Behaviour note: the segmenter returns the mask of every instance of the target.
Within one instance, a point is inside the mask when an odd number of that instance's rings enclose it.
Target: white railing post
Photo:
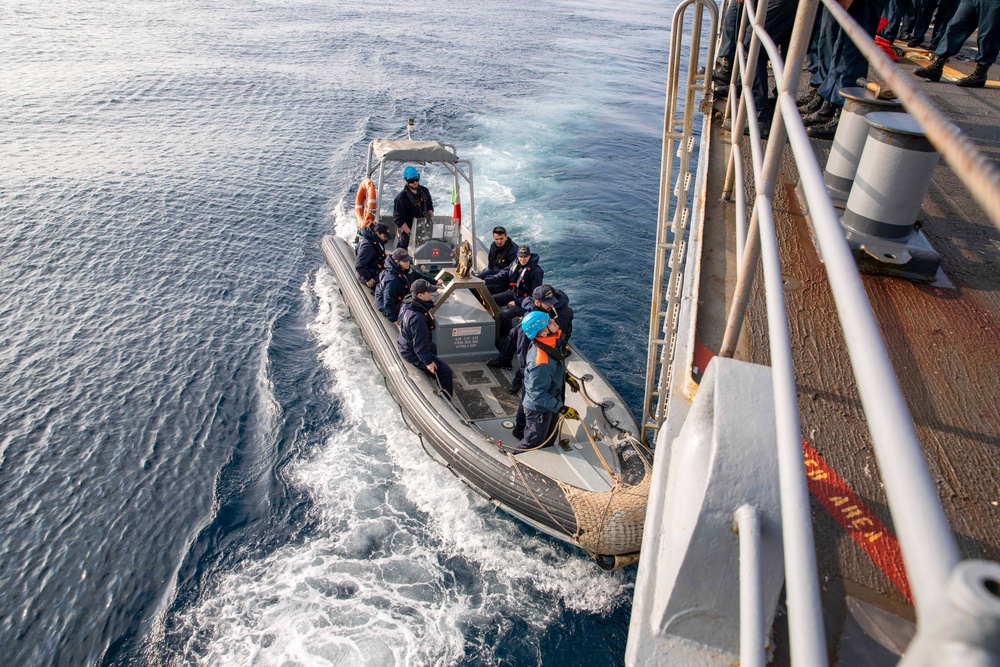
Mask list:
[[[734,514],[736,528],[739,535],[740,581],[740,667],[764,667],[766,636],[770,629],[764,627],[764,612],[763,608],[760,553],[760,517],[756,508],[746,504],[739,507]]]

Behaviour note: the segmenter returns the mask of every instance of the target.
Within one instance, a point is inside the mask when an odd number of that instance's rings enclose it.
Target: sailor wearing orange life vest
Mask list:
[[[526,421],[523,436],[515,449],[524,451],[536,448],[544,443],[546,447],[554,444],[555,436],[550,439],[550,433],[559,414],[571,419],[579,419],[579,414],[574,409],[563,404],[566,355],[555,349],[560,330],[557,321],[542,311],[532,311],[522,319],[521,328],[532,343],[533,350],[529,350],[524,379],[524,391],[522,403]]]

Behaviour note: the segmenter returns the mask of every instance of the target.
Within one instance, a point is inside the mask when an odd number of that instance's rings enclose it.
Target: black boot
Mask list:
[[[948,62],[948,57],[937,56],[932,63],[924,67],[914,70],[914,75],[933,81],[939,81],[943,74],[944,65]]]
[[[840,110],[839,107],[832,118],[824,123],[812,125],[806,128],[807,135],[813,138],[829,140],[835,136],[839,121]]]
[[[813,102],[816,98],[820,97],[815,87],[810,86],[808,91],[796,98],[796,106],[801,107]]]
[[[814,97],[805,104],[798,107],[800,114],[804,116],[818,111],[825,102],[824,98],[817,93]]]
[[[716,61],[716,65],[712,76],[712,80],[719,85],[725,85],[729,83],[732,72],[732,59],[723,57],[721,57]]]
[[[906,46],[910,48],[916,48],[921,46],[923,42],[923,36],[913,36],[908,42],[907,40]]]
[[[957,81],[956,85],[964,87],[977,88],[985,87],[990,65],[978,64],[973,73]]]
[[[803,122],[806,127],[825,123],[833,118],[838,108],[831,104],[827,101],[823,100],[822,105],[815,111],[803,117]]]

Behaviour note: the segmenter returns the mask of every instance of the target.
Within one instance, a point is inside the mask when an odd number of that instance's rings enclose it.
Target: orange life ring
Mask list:
[[[356,196],[355,211],[357,224],[358,228],[368,227],[374,223],[376,216],[377,202],[375,185],[371,178],[366,178],[360,184]]]

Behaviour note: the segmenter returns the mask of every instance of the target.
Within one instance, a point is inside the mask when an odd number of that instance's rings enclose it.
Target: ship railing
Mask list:
[[[1000,564],[961,560],[957,543],[949,527],[870,304],[794,99],[820,1],[887,85],[891,87],[996,226],[1000,227],[1000,172],[879,48],[835,0],[801,0],[784,59],[765,29],[766,1],[745,0],[737,41],[737,61],[730,83],[732,151],[727,167],[727,192],[735,192],[739,269],[720,357],[732,357],[740,334],[758,261],[762,267],[769,342],[780,499],[790,657],[793,665],[816,665],[828,663],[790,337],[772,201],[787,139],[791,148],[816,240],[827,273],[896,530],[917,616],[917,633],[902,664],[995,664],[1000,646]],[[681,288],[662,288],[682,266],[674,263],[684,223],[669,228],[673,245],[668,247],[665,219],[675,141],[691,140],[691,133],[675,138],[666,128],[694,127],[692,98],[711,77],[714,41],[708,42],[706,66],[699,68],[702,5],[695,2],[695,20],[688,58],[685,118],[679,124],[669,112],[679,76],[673,63],[682,60],[676,13],[668,79],[668,114],[665,121],[661,190],[647,372],[659,367],[655,386],[648,374],[643,420],[644,434],[663,425],[664,389],[677,385],[668,381],[666,340],[678,334],[667,331],[670,310],[661,305]],[[779,90],[766,148],[762,144],[751,92],[760,48],[766,50]],[[759,529],[752,513],[732,507],[741,547],[741,590],[759,598],[760,572],[753,554],[759,553]],[[759,600],[746,602],[742,635],[756,645],[740,648],[746,665],[761,663]],[[755,198],[747,222],[743,170],[745,141],[742,134],[747,122]],[[685,222],[689,147],[682,146],[675,207]],[[737,75],[742,78],[742,95],[735,101]],[[713,36],[719,14],[711,11]],[[744,32],[751,30],[748,47],[744,48]]]

